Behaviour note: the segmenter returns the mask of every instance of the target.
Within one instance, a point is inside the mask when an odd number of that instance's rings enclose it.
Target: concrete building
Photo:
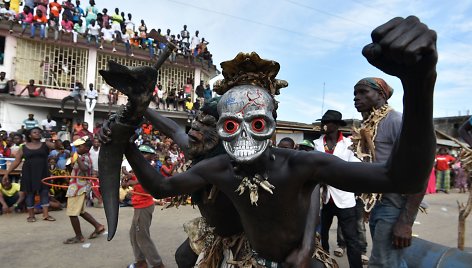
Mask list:
[[[24,36],[20,36],[21,28],[18,24],[13,28],[13,33],[9,34],[9,24],[5,21],[0,21],[0,71],[6,72],[6,79],[14,79],[17,83],[15,87],[17,94],[27,85],[30,79],[34,79],[37,86],[41,80],[42,85],[46,87],[46,98],[40,97],[29,97],[26,91],[21,97],[4,94],[0,94],[0,122],[3,130],[14,131],[19,129],[23,120],[31,113],[35,114],[35,118],[40,122],[49,114],[59,123],[64,118],[77,122],[89,122],[89,128],[93,128],[95,122],[103,122],[108,116],[108,93],[104,91],[104,81],[97,71],[107,68],[107,61],[112,60],[126,66],[135,66],[152,65],[156,59],[150,60],[149,50],[134,48],[134,57],[126,56],[124,44],[118,42],[116,46],[117,52],[113,52],[110,45],[106,46],[101,50],[92,45],[87,44],[85,38],[79,38],[77,43],[73,43],[70,36],[64,36],[55,42],[52,37],[41,40],[38,35],[35,40],[29,37],[29,27]],[[190,60],[181,56],[177,56],[177,60],[173,62],[167,61],[159,70],[157,79],[165,89],[173,82],[179,91],[186,84],[188,79],[192,82],[194,90],[201,80],[206,83],[218,74],[214,65],[209,64],[205,61],[197,59],[191,65]],[[77,114],[72,113],[73,102],[67,102],[64,114],[59,114],[60,102],[65,96],[69,95],[73,85],[76,80],[80,81],[86,90],[91,82],[99,92],[97,104],[93,114],[88,114],[85,110],[85,104],[83,100],[79,105]],[[163,111],[162,114],[175,120],[184,127],[187,123],[187,113],[181,109],[177,111]],[[117,105],[112,105],[112,112],[116,111],[120,105],[126,103],[126,96],[120,94]],[[156,107],[153,102],[150,107]]]

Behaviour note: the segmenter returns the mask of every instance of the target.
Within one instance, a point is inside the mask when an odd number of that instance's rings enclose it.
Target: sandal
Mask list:
[[[51,216],[46,216],[48,217],[42,219],[45,221],[56,221],[56,219],[55,218]]]
[[[339,247],[334,250],[334,255],[338,257],[343,257],[344,253],[344,248]]]
[[[29,217],[27,218],[27,222],[33,223],[31,222],[36,222],[36,218],[33,216],[34,217]]]
[[[80,238],[80,239],[76,237],[71,237],[73,238],[69,238],[64,241],[63,240],[63,244],[71,244],[82,243],[86,240],[84,238]]]
[[[100,234],[104,233],[105,229],[104,225],[103,227],[102,225],[101,229],[95,230],[90,234],[89,239],[93,239],[98,237]]]

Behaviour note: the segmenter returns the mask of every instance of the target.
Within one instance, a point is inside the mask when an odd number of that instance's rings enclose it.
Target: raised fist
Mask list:
[[[435,67],[438,59],[436,47],[437,36],[435,31],[429,29],[425,24],[421,23],[417,17],[413,16],[405,18],[397,17],[378,27],[371,33],[372,43],[364,47],[362,53],[371,64],[388,74],[396,76],[401,79],[411,77],[415,77],[419,78],[430,74],[435,71]]]

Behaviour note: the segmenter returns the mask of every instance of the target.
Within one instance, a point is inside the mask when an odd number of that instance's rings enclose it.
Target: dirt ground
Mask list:
[[[92,240],[87,239],[84,244],[64,245],[61,241],[73,236],[73,231],[65,211],[50,212],[58,220],[54,222],[41,221],[41,215],[37,215],[38,222],[32,223],[26,223],[27,214],[10,214],[0,216],[0,267],[38,268],[55,267],[121,267],[125,267],[133,261],[133,257],[128,235],[133,211],[131,207],[120,208],[118,231],[111,242],[106,241],[106,234]],[[419,214],[413,230],[415,236],[437,243],[455,248],[457,244],[457,225],[458,211],[456,201],[466,202],[467,194],[450,193],[452,194],[437,194],[426,196],[425,199],[429,204],[428,214]],[[151,230],[151,234],[167,268],[177,267],[173,258],[175,250],[186,237],[181,224],[199,215],[198,210],[188,206],[163,210],[161,206],[156,206]],[[467,219],[466,250],[472,253],[472,215]],[[85,208],[100,222],[106,224],[103,209],[95,208]],[[336,222],[330,232],[331,252],[335,249],[336,233]],[[93,227],[81,219],[83,233],[87,237],[93,231]],[[348,267],[346,256],[342,258],[336,258],[341,267]],[[371,246],[370,239],[370,234],[368,234],[369,251]]]

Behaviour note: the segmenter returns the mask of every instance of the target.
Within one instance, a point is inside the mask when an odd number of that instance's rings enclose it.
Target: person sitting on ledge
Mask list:
[[[61,104],[61,108],[59,111],[60,114],[64,113],[64,106],[67,101],[72,100],[74,101],[74,109],[72,113],[76,114],[77,112],[77,107],[80,100],[81,94],[80,95],[81,90],[84,90],[82,83],[77,80],[75,83],[75,85],[70,94],[62,99]]]

